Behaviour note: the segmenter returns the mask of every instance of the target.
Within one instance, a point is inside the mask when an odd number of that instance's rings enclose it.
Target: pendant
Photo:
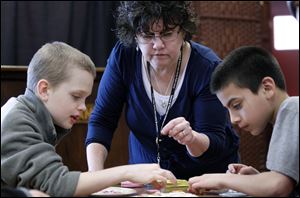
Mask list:
[[[162,101],[161,103],[161,107],[165,109],[167,106],[168,102],[166,101]]]

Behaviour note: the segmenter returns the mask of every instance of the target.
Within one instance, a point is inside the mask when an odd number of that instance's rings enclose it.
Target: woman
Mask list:
[[[190,2],[173,1],[157,2],[130,1],[132,2],[122,2],[118,9],[116,33],[120,41],[116,44],[110,56],[100,84],[95,105],[89,121],[88,132],[86,141],[88,166],[90,171],[103,169],[103,165],[110,147],[112,138],[124,105],[127,123],[130,129],[129,142],[129,163],[137,163],[158,162],[161,167],[172,171],[177,178],[187,179],[194,176],[210,172],[225,172],[229,163],[238,162],[238,146],[239,140],[228,121],[227,112],[215,95],[211,94],[209,90],[209,84],[211,73],[221,61],[212,50],[190,40],[192,36],[196,31],[196,17],[191,8]]]

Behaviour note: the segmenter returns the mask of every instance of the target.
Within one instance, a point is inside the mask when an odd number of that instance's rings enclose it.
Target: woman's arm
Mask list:
[[[101,144],[97,143],[92,143],[87,146],[86,151],[87,156],[88,168],[89,171],[96,171],[104,169],[104,163],[108,154],[108,152],[105,147]]]

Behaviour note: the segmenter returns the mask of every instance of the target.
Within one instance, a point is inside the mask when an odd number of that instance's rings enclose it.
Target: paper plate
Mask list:
[[[123,181],[125,182],[121,182],[121,187],[130,188],[140,188],[144,187],[144,184],[136,183],[128,181]]]
[[[238,192],[230,189],[226,192],[225,192],[218,194],[222,197],[246,197],[247,195],[241,192]]]
[[[137,191],[133,189],[120,187],[109,187],[107,188],[106,188],[100,191],[93,193],[92,196],[111,197],[120,196],[129,196],[137,194]]]

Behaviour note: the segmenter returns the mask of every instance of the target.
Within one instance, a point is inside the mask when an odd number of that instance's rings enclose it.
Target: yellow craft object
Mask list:
[[[162,190],[165,192],[181,191],[182,191],[186,192],[188,188],[189,184],[188,186],[188,181],[186,180],[181,179],[177,179],[177,183],[175,184],[171,183],[173,182],[167,181],[167,183],[164,189]]]

